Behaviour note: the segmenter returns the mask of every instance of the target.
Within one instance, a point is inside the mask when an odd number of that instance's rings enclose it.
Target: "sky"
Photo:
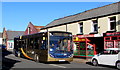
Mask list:
[[[2,25],[0,24],[0,25],[1,29],[0,27],[0,32],[2,32],[2,30],[4,27],[8,30],[19,31],[25,31],[25,30],[27,27],[29,22],[31,22],[34,24],[32,25],[40,26],[44,26],[48,24],[54,20],[57,19],[67,16],[72,15],[83,12],[87,10],[88,10],[99,7],[113,3],[115,2],[2,2],[2,12],[1,11],[0,13],[2,13],[2,18],[1,18],[0,19],[2,19],[2,22],[0,20],[0,23],[3,23],[2,24]],[[1,16],[1,14],[0,15]]]

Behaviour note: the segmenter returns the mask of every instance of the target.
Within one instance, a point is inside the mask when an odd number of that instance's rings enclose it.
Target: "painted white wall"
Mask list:
[[[99,18],[98,19],[98,25],[99,29],[98,30],[98,34],[96,34],[96,37],[102,36],[104,32],[105,33],[106,31],[110,31],[110,26],[109,17],[117,16],[116,17],[117,26],[116,27],[118,33],[120,30],[120,14],[116,14],[118,15],[112,15]],[[75,35],[79,33],[80,32],[79,23],[79,22],[83,22],[83,34],[88,34],[92,32],[92,20],[94,19],[90,19],[90,20],[81,21],[73,23],[67,24],[67,30],[68,32],[72,32],[73,35]],[[60,25],[62,26],[51,27],[53,28],[48,28],[48,31],[66,31],[66,25]],[[41,32],[43,31],[47,31],[45,30],[41,30]],[[119,24],[118,22],[119,20]]]
[[[13,49],[14,47],[14,40],[8,40],[7,43],[7,49]]]
[[[51,27],[53,28],[48,28],[48,31],[66,31],[66,25],[60,25],[62,26]]]
[[[2,38],[0,38],[0,44],[2,44]]]
[[[80,33],[79,25],[78,21],[77,23],[67,24],[67,32],[72,32],[73,35],[75,35],[79,33]]]
[[[120,14],[118,15],[117,16],[117,20],[116,18],[117,24],[116,28],[118,33],[119,31],[120,33]]]
[[[88,21],[83,21],[83,34],[88,34],[92,32],[93,32],[92,29],[92,20],[86,20]]]

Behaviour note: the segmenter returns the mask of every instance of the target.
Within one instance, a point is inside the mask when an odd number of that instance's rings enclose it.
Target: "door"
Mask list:
[[[109,57],[108,61],[109,59],[109,65],[115,65],[115,64],[118,59],[118,55],[119,51],[117,50],[111,50],[111,55],[110,53]]]
[[[117,62],[118,56],[118,51],[116,50],[108,50],[110,51],[105,51],[102,53],[100,53],[102,54],[98,56],[98,61],[99,59],[100,64],[111,65],[115,65],[116,60]]]

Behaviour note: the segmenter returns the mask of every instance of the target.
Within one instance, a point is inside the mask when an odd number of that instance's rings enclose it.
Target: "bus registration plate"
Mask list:
[[[66,60],[59,60],[61,62]]]

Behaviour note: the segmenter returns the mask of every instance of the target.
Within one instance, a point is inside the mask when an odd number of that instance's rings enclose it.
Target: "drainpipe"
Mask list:
[[[67,31],[67,23],[66,25],[66,33]]]

